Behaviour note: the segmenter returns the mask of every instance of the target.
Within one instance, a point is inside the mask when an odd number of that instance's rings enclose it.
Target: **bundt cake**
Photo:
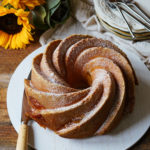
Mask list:
[[[54,131],[60,136],[68,138],[83,138],[95,135],[99,135],[107,133],[114,128],[125,114],[132,112],[134,104],[134,89],[136,84],[138,84],[133,68],[126,55],[116,46],[109,41],[100,39],[87,35],[72,35],[62,40],[55,40],[49,43],[46,49],[43,53],[38,55],[33,59],[32,68],[31,80],[25,79],[25,92],[27,97],[28,103],[32,109],[28,114],[32,119],[39,123],[42,127],[46,127]]]

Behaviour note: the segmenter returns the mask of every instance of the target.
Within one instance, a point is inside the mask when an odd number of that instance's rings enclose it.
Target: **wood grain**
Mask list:
[[[0,150],[14,150],[16,145],[16,141],[18,136],[11,123],[8,115],[6,103],[6,96],[8,84],[13,72],[22,60],[28,55],[39,47],[40,47],[40,43],[38,41],[41,34],[39,31],[35,36],[35,41],[31,44],[26,47],[26,49],[12,50],[5,50],[4,48],[0,47]]]
[[[0,88],[0,146],[7,146],[14,147],[16,143],[17,134],[13,127],[12,126],[8,116],[7,108],[6,107],[6,96],[7,88]]]
[[[37,49],[40,45],[38,41],[40,33],[39,32],[36,36],[35,34],[35,42],[27,46],[27,47],[24,51],[23,49],[17,50],[6,50],[2,48],[0,48],[0,150],[15,150],[16,142],[17,138],[17,134],[13,127],[12,126],[10,121],[9,118],[6,105],[6,96],[8,84],[11,76],[15,69],[22,60],[33,51]],[[150,128],[148,131],[140,141],[131,148],[128,150],[150,150]]]

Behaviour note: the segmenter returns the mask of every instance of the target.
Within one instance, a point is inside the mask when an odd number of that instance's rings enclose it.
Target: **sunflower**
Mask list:
[[[2,5],[4,6],[8,4],[12,5],[14,8],[19,8],[26,9],[27,6],[29,9],[34,9],[34,7],[44,3],[46,1],[44,0],[3,0]]]
[[[33,38],[31,34],[31,30],[33,27],[29,22],[28,18],[29,12],[30,11],[25,11],[22,9],[18,9],[10,8],[10,9],[0,6],[0,46],[4,47],[5,49],[10,48],[12,49],[25,48],[26,44],[29,44],[31,40],[32,42],[33,40]]]

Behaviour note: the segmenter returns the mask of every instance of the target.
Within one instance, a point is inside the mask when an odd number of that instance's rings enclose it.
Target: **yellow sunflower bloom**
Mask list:
[[[44,0],[3,0],[2,5],[4,6],[8,4],[12,5],[13,7],[18,9],[19,8],[25,9],[27,7],[30,9],[34,9],[34,7],[42,4],[46,1]]]
[[[29,12],[25,11],[22,9],[18,9],[18,10],[13,8],[9,9],[8,9],[4,7],[0,6],[0,46],[4,47],[5,49],[10,48],[12,49],[25,48],[26,45],[30,43],[30,41],[32,41],[34,40],[31,34],[31,31],[33,27],[29,22],[28,18]]]

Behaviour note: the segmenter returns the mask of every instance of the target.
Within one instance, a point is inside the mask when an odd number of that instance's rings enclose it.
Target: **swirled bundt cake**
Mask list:
[[[54,131],[62,137],[71,138],[83,138],[99,134],[99,135],[107,133],[116,126],[123,115],[132,112],[134,104],[134,88],[137,83],[137,80],[133,69],[127,57],[118,47],[111,43],[111,42],[86,35],[72,35],[63,40],[56,40],[49,43],[43,54],[40,54],[33,59],[32,68],[31,80],[25,80],[25,90],[28,102],[33,111],[27,113],[34,120],[38,122],[41,126],[46,127]]]

